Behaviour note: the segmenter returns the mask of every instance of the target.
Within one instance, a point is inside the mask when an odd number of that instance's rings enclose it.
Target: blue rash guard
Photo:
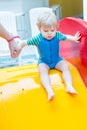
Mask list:
[[[42,35],[41,33],[37,35],[37,36],[32,38],[28,40],[27,39],[27,44],[30,45],[35,45],[38,49],[39,57],[38,64],[43,63],[47,64],[51,69],[55,68],[56,64],[61,60],[62,60],[62,59],[59,54],[59,42],[62,40],[66,40],[67,36],[66,38],[66,35],[65,35],[60,32],[56,32],[56,33],[55,37],[50,40],[45,39]]]

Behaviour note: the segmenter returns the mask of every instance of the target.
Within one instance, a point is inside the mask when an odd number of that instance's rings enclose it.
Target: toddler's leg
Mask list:
[[[57,69],[59,70],[62,71],[63,78],[65,82],[66,86],[66,92],[73,94],[77,94],[77,93],[72,84],[72,79],[68,65],[65,60],[60,61],[56,66],[56,70]]]
[[[49,75],[48,74],[49,68],[46,64],[42,63],[39,64],[39,65],[40,79],[42,84],[46,91],[48,95],[48,101],[52,100],[54,96],[54,93],[51,87],[50,82]]]

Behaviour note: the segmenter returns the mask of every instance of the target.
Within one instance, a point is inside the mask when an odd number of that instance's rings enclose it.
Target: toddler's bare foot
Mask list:
[[[53,91],[49,93],[48,96],[48,101],[50,101],[54,98],[54,94]]]
[[[72,87],[67,87],[66,90],[67,93],[73,94],[77,94],[77,91]]]

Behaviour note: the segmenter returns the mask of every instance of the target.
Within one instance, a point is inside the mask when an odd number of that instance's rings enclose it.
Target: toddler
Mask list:
[[[48,73],[50,69],[56,69],[61,71],[62,73],[62,75],[66,85],[66,92],[69,93],[73,94],[77,94],[77,92],[74,88],[72,84],[72,79],[68,65],[66,61],[60,56],[59,49],[59,45],[61,40],[65,40],[69,41],[69,40],[77,42],[80,38],[80,34],[78,31],[74,36],[68,35],[66,35],[58,31],[57,32],[58,21],[56,15],[52,12],[48,12],[50,11],[46,12],[45,12],[38,17],[37,25],[40,32],[37,36],[33,37],[32,38],[27,40],[23,40],[20,42],[19,43],[19,48],[23,48],[24,46],[31,45],[35,45],[37,47],[39,55],[38,66],[39,71],[40,75],[40,79],[42,84],[46,91],[47,92],[48,100],[49,101],[53,99],[55,95],[51,86],[50,79]]]

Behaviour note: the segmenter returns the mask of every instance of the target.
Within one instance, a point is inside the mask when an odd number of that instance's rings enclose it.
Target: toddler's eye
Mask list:
[[[44,32],[49,32],[46,30],[44,30]]]
[[[54,32],[56,30],[51,30],[51,32]]]

